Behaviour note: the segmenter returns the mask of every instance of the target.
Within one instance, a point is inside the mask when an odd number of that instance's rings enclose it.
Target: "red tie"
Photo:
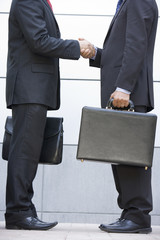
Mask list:
[[[50,1],[51,0],[47,0],[48,5],[49,5],[53,12],[53,10],[52,5]]]

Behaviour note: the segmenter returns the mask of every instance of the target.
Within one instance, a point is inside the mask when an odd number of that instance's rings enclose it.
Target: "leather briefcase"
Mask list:
[[[105,109],[90,107],[84,107],[82,110],[81,124],[80,129],[78,146],[77,153],[77,159],[85,160],[100,161],[111,163],[127,165],[140,166],[148,167],[152,166],[152,162],[154,146],[155,134],[157,117],[155,114],[145,113],[140,113],[128,111],[122,111],[109,109]]]
[[[58,118],[48,117],[46,121],[43,143],[40,157],[39,162],[40,163],[45,164],[49,164],[54,165],[59,164],[62,162],[63,144],[63,118]],[[4,138],[3,137],[2,153],[2,157],[4,160],[8,160],[11,138],[13,130],[12,117],[8,116],[6,120]]]

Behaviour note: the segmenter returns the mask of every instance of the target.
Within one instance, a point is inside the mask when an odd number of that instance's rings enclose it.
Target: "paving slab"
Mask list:
[[[99,229],[97,224],[84,224],[64,223],[60,223],[54,228],[47,231],[41,231],[19,230],[9,230],[5,229],[5,224],[4,222],[0,222],[0,240],[160,240],[160,226],[153,226],[152,229],[153,229],[152,233],[148,234],[123,234],[109,233],[103,232]]]

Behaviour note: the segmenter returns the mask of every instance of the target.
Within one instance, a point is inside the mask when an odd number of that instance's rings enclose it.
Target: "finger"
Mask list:
[[[78,38],[79,41],[84,41],[86,39],[82,38]]]
[[[83,49],[83,51],[81,51],[81,54],[86,55],[90,54],[90,50],[88,49]]]
[[[90,49],[85,49],[84,54],[91,54],[91,53]]]
[[[87,54],[82,54],[80,55],[84,58],[89,58],[89,55]]]
[[[114,107],[118,107],[117,104],[117,100],[113,98],[113,105]]]
[[[80,53],[81,51],[81,54],[83,54],[85,53],[85,49],[81,49]]]
[[[91,56],[90,52],[86,52],[81,56],[85,58],[90,58]]]
[[[128,107],[129,103],[130,102],[126,100],[124,103],[124,106],[127,107]]]

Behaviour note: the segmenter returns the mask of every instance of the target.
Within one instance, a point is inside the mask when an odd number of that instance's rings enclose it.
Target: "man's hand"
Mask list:
[[[85,58],[93,58],[91,57],[95,56],[95,50],[94,45],[89,42],[86,40],[82,38],[77,39],[79,40],[80,48],[80,52],[82,57]]]
[[[110,97],[111,98],[113,98],[113,105],[114,107],[123,108],[128,106],[129,105],[130,95],[119,91],[116,91],[112,93]]]

